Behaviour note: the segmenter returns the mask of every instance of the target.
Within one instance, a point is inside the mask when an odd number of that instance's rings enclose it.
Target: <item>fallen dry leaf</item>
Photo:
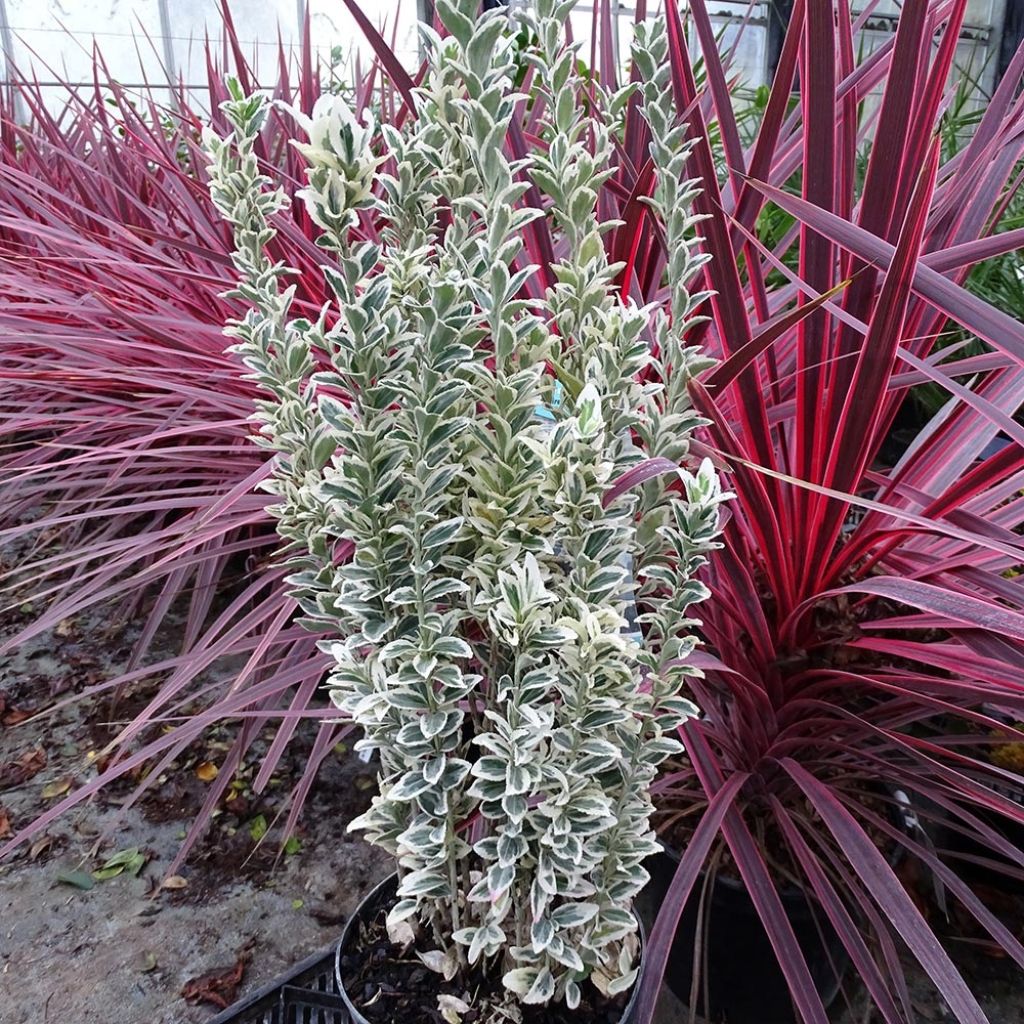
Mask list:
[[[54,630],[55,635],[62,637],[67,637],[72,633],[73,627],[73,620],[69,618],[60,621]]]
[[[8,814],[4,807],[0,804],[0,840],[11,834],[11,828]]]
[[[0,717],[0,725],[7,727],[11,727],[17,725],[26,720],[30,717],[30,713],[20,708],[11,707],[4,711]]]
[[[0,766],[0,788],[8,788],[20,785],[37,774],[46,767],[47,761],[45,752],[41,747],[37,747],[24,753],[21,757]]]
[[[186,888],[188,884],[187,879],[179,875],[170,875],[162,883],[161,887],[170,890],[180,890]]]
[[[218,768],[212,761],[206,761],[197,766],[195,773],[198,778],[204,782],[212,782],[218,776]]]
[[[216,969],[191,980],[186,983],[182,990],[182,997],[190,1003],[208,1002],[222,1009],[227,1008],[234,1000],[251,955],[248,950],[243,950],[232,967]]]
[[[68,792],[71,787],[71,778],[64,778],[46,784],[42,789],[41,794],[44,799],[53,799],[63,795]]]
[[[29,857],[30,861],[36,861],[43,852],[53,845],[53,837],[49,835],[44,835],[32,844],[29,851]]]
[[[461,1024],[462,1016],[470,1011],[470,1005],[458,997],[447,994],[442,994],[437,997],[438,1008],[444,1020],[450,1024]]]

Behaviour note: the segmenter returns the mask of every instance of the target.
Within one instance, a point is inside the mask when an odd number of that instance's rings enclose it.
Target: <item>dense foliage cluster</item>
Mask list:
[[[572,2],[537,4],[536,48],[527,52],[549,108],[540,123],[547,156],[510,162],[504,148],[517,97],[508,88],[513,30],[502,10],[475,19],[475,4],[439,2],[438,11],[451,36],[428,34],[431,55],[415,118],[401,131],[385,125],[381,156],[371,147],[376,125],[359,123],[340,97],[321,100],[306,124],[307,187],[301,193],[332,261],[322,269],[335,298],[314,321],[291,317],[290,269],[267,254],[285,197],[260,170],[253,150],[268,111],[264,99],[235,93],[223,109],[234,130],[225,140],[208,132],[213,199],[235,230],[239,296],[252,307],[230,330],[244,361],[270,398],[260,403],[261,440],[279,453],[272,479],[280,534],[297,549],[289,581],[310,621],[337,632],[329,683],[335,703],[364,731],[360,747],[379,752],[381,792],[353,825],[398,858],[400,899],[388,916],[392,934],[412,937],[415,920],[444,972],[496,960],[508,989],[528,1004],[560,998],[577,1007],[585,978],[612,996],[633,986],[638,966],[632,902],[648,878],[641,862],[655,852],[650,787],[663,760],[682,749],[675,730],[696,708],[679,694],[694,641],[688,609],[708,593],[693,577],[713,547],[722,493],[710,462],[674,474],[683,491],[649,487],[644,505],[612,484],[646,459],[641,439],[668,439],[677,461],[695,424],[685,382],[708,364],[683,342],[694,302],[680,277],[669,309],[639,307],[616,292],[596,206],[625,92],[601,97],[606,116],[594,118],[577,101],[584,86],[560,32]],[[687,148],[680,129],[668,131],[655,152],[662,180],[654,201],[667,212],[673,267],[693,265],[694,219],[677,200]],[[536,267],[513,268],[527,223],[550,217],[566,254],[551,267],[556,283],[536,302],[518,297]],[[652,73],[644,106],[668,120],[663,23],[638,39],[637,51]],[[633,573],[641,584],[651,644],[644,648],[627,633]],[[543,209],[522,204],[526,171],[549,196]],[[352,238],[360,213],[379,222],[380,244]],[[371,184],[382,163],[380,196]],[[640,382],[654,368],[658,383]]]

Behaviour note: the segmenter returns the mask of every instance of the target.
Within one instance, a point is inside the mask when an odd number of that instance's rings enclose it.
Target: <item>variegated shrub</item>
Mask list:
[[[242,358],[269,397],[258,407],[259,442],[276,449],[276,515],[293,564],[292,586],[305,615],[335,632],[330,696],[364,731],[359,747],[380,754],[380,795],[353,825],[396,857],[401,885],[388,930],[443,973],[495,972],[504,978],[505,996],[482,1007],[482,1019],[517,1019],[516,1003],[579,1002],[585,981],[609,995],[629,989],[639,969],[633,900],[647,879],[642,863],[654,850],[649,789],[662,761],[680,749],[674,727],[697,710],[681,696],[692,640],[688,608],[707,594],[693,576],[715,539],[722,494],[711,465],[652,479],[638,467],[653,456],[682,462],[695,421],[685,382],[706,363],[684,341],[697,300],[684,286],[698,265],[683,128],[675,123],[661,24],[638,30],[635,58],[645,77],[639,102],[654,131],[655,201],[669,239],[670,308],[638,308],[618,295],[596,207],[629,91],[604,96],[593,80],[582,81],[562,27],[573,0],[539,0],[524,38],[501,10],[478,16],[476,0],[437,0],[447,37],[423,28],[431,57],[414,118],[402,129],[359,122],[337,97],[324,97],[306,120],[308,185],[302,194],[330,258],[322,270],[337,299],[315,322],[290,318],[290,270],[267,255],[284,198],[260,172],[253,150],[268,106],[234,88],[224,110],[234,130],[225,140],[207,132],[212,196],[235,232],[239,296],[250,310],[228,329]],[[518,102],[512,67],[524,61],[531,67],[529,102],[537,105],[545,146],[529,161],[509,161],[505,139]],[[524,299],[536,268],[523,265],[522,231],[537,217],[551,218],[561,248],[543,299]],[[352,242],[350,230],[360,216],[373,219],[381,242]],[[546,196],[543,210],[524,203],[528,179]],[[646,639],[626,625],[638,605]]]

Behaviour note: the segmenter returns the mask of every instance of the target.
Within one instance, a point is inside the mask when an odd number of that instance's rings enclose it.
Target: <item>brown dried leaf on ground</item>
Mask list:
[[[202,1002],[210,1003],[222,1009],[227,1008],[234,1001],[246,968],[251,958],[251,949],[246,947],[238,955],[236,962],[232,967],[215,969],[187,982],[182,990],[182,996],[190,1005]]]
[[[40,746],[27,751],[15,760],[0,765],[0,789],[11,788],[22,784],[46,767],[47,759],[44,751]]]
[[[0,691],[0,726],[9,727],[19,724],[30,717],[30,712],[15,706],[6,692]]]
[[[23,709],[10,706],[0,714],[0,725],[7,727],[12,727],[21,723],[30,717],[30,713]]]
[[[8,813],[1,803],[0,806],[0,840],[10,835],[12,831]]]
[[[33,842],[29,851],[29,860],[35,862],[40,856],[54,845],[54,837],[49,834],[45,834]],[[0,830],[0,837],[2,837],[2,830]]]

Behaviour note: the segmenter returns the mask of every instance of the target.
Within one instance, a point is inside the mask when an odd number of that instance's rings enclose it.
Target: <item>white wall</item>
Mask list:
[[[128,89],[179,78],[194,88],[193,99],[202,106],[205,80],[204,38],[220,44],[222,33],[217,0],[0,0],[0,42],[22,71],[33,71],[41,80],[54,83],[51,94],[61,97],[59,82],[90,84],[92,46],[100,48],[112,75]],[[343,0],[231,0],[230,6],[244,50],[266,82],[275,79],[279,37],[289,51],[297,48],[305,4],[309,5],[312,40],[322,60],[329,61],[332,48],[339,48],[349,57],[360,51],[368,60],[370,48]],[[709,0],[708,8],[727,45],[736,44],[731,72],[740,83],[753,88],[767,80],[767,54],[764,1],[755,2],[749,12],[746,0]],[[969,0],[965,37],[958,54],[960,76],[967,68],[982,81],[979,105],[994,86],[995,62],[1006,0]],[[415,25],[420,0],[360,0],[363,10],[411,67],[418,62],[418,43]],[[890,36],[893,23],[885,17],[899,12],[900,0],[877,0],[872,22],[859,41],[868,50]],[[611,0],[618,14],[620,60],[627,58],[632,31],[633,0]],[[589,55],[593,0],[581,0],[571,19],[574,34]],[[660,0],[648,0],[653,13]],[[695,53],[700,51],[695,38],[691,40]]]
[[[61,83],[91,85],[92,47],[100,50],[113,77],[129,89],[180,79],[196,90],[196,100],[201,103],[206,80],[204,44],[207,37],[220,49],[224,41],[217,0],[0,0],[0,25],[7,24],[0,40],[20,72],[31,72],[59,93]],[[298,48],[305,0],[231,0],[230,7],[244,52],[267,82],[277,77],[278,38],[290,52]],[[371,51],[363,34],[342,0],[308,0],[312,41],[321,60],[329,61],[332,49],[338,47],[350,58],[360,51],[368,60]],[[363,10],[410,66],[417,61],[416,0],[361,0]]]

